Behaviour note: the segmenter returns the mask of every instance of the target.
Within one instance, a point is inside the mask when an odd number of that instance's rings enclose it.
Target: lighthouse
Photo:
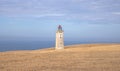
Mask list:
[[[58,50],[56,49],[60,50],[58,49],[64,49],[64,30],[63,32],[62,27],[63,26],[59,25],[56,33],[56,45],[55,49]]]

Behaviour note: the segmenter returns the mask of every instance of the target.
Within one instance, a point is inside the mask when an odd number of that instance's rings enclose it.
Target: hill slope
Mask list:
[[[0,71],[120,71],[120,44],[88,44],[84,45],[78,45],[66,46],[64,50],[55,50],[52,48],[38,50],[28,51],[14,51],[4,52],[0,52]]]

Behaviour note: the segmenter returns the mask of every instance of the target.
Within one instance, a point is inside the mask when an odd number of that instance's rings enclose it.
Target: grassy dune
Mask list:
[[[4,52],[0,52],[0,71],[120,71],[120,44],[87,44],[85,45],[78,45],[66,46],[64,50],[54,50],[54,48],[43,49],[39,50],[25,51],[14,51]]]

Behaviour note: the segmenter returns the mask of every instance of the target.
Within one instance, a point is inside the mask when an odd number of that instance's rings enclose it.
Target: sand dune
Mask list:
[[[54,48],[40,49],[40,50],[16,51],[0,52],[0,71],[120,71],[120,44],[87,44],[83,45],[83,44],[81,45],[76,45],[66,46],[64,50],[54,50]]]

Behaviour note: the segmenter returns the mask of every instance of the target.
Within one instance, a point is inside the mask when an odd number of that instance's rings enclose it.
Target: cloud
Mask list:
[[[56,19],[56,17],[60,17],[60,19],[65,20],[74,20],[72,19],[76,20],[93,21],[110,20],[116,21],[115,19],[119,20],[119,17],[114,16],[116,15],[120,15],[120,2],[119,0],[113,1],[115,0],[0,0],[0,15],[4,16],[15,17],[35,17],[40,18],[47,17],[45,18],[50,17],[52,17],[52,19]],[[111,13],[112,11],[112,15]],[[114,11],[116,12],[113,12]]]
[[[65,16],[65,14],[59,14],[55,13],[57,14],[53,13],[53,15],[51,12],[50,14],[46,14],[36,15],[29,15],[29,17],[39,17],[37,18],[44,17],[58,17]]]
[[[112,12],[112,14],[116,15],[120,15],[120,12]]]

